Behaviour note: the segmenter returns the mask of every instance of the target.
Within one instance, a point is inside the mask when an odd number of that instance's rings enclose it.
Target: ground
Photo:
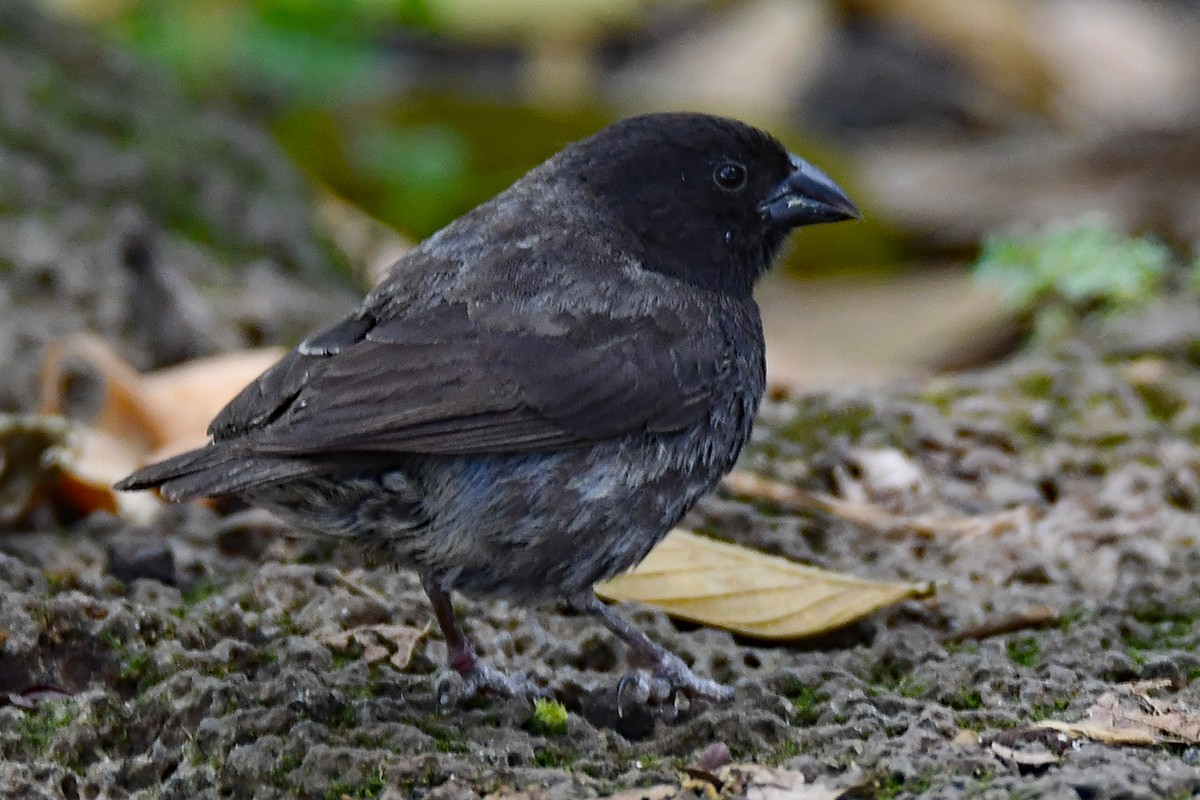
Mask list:
[[[354,553],[289,538],[263,519],[194,505],[168,508],[149,526],[99,512],[77,520],[40,512],[0,528],[0,795],[8,797],[477,797],[488,793],[571,799],[670,783],[712,745],[723,742],[734,760],[795,769],[811,781],[866,797],[1190,797],[1200,789],[1200,749],[1184,743],[1118,747],[1082,739],[1064,744],[1058,764],[1021,764],[991,746],[993,739],[1021,750],[1025,727],[1042,720],[1078,721],[1106,694],[1133,680],[1164,679],[1154,697],[1176,709],[1197,705],[1197,621],[1200,609],[1200,379],[1200,308],[1184,297],[1136,315],[1090,325],[1053,346],[1030,349],[988,369],[877,389],[823,394],[777,393],[767,402],[739,470],[844,501],[845,506],[799,511],[725,488],[703,502],[686,523],[701,532],[827,568],[870,577],[938,582],[936,598],[905,603],[821,640],[767,645],[684,624],[642,607],[630,618],[705,674],[736,686],[734,700],[616,716],[611,693],[629,664],[625,651],[592,621],[557,609],[527,609],[461,599],[456,607],[488,660],[507,671],[528,672],[569,710],[565,731],[540,726],[525,700],[491,699],[439,710],[434,685],[445,651],[415,577],[383,565],[363,566]],[[304,189],[264,137],[220,117],[209,117],[215,153],[197,164],[163,162],[162,171],[191,169],[197,207],[159,220],[154,195],[134,195],[124,218],[108,202],[123,182],[157,180],[130,161],[127,173],[44,168],[72,154],[70,113],[39,133],[9,107],[3,115],[3,184],[43,198],[37,203],[0,197],[1,399],[9,410],[30,410],[40,347],[62,333],[86,328],[104,335],[145,367],[180,355],[287,337],[349,303],[354,292],[319,277],[324,241],[307,224]],[[196,237],[232,199],[269,219],[290,219],[285,236],[272,237],[240,215],[236,236]],[[180,345],[135,309],[207,298]],[[31,56],[15,38],[4,42],[10,76],[47,76],[50,43]],[[89,76],[103,83],[107,63],[67,37],[58,66],[82,60]],[[159,256],[137,257],[139,236],[154,242]],[[119,81],[161,99],[159,89],[128,78]],[[145,133],[136,126],[111,139],[127,144]],[[25,19],[22,36],[53,36]],[[845,513],[846,507],[871,508],[871,520]],[[130,279],[135,268],[170,279]],[[239,158],[271,165],[252,172]]]
[[[0,784],[9,796],[275,797],[468,796],[533,785],[550,797],[597,796],[623,788],[669,783],[710,744],[724,742],[736,760],[784,766],[830,786],[853,785],[870,797],[1185,797],[1200,789],[1200,750],[1183,744],[1125,748],[1079,740],[1053,765],[1035,769],[1007,762],[986,745],[993,738],[1042,719],[1079,720],[1104,693],[1134,679],[1167,678],[1163,700],[1195,704],[1196,619],[1200,614],[1199,448],[1194,444],[1200,390],[1186,355],[1200,335],[1200,316],[1180,307],[1152,315],[1181,320],[1177,329],[1142,338],[1115,330],[1057,356],[1025,355],[988,370],[879,391],[775,398],[768,402],[743,470],[847,495],[856,485],[899,519],[935,523],[864,527],[825,513],[790,513],[719,491],[688,520],[697,530],[825,567],[867,576],[938,581],[938,597],[904,604],[822,641],[766,646],[721,632],[674,624],[661,613],[639,608],[632,618],[703,672],[738,687],[730,704],[694,703],[671,714],[612,714],[611,691],[629,665],[624,650],[590,620],[551,609],[532,610],[463,600],[457,606],[489,660],[508,671],[527,672],[562,699],[570,712],[564,733],[538,733],[527,701],[493,699],[450,710],[435,708],[435,679],[445,648],[436,632],[421,636],[403,669],[329,634],[362,626],[430,627],[430,615],[415,578],[384,566],[362,569],[352,555],[280,537],[269,524],[193,506],[171,508],[148,530],[100,513],[64,527],[7,532],[0,540],[2,585],[0,679],[13,696],[0,710]],[[876,452],[904,452],[917,481],[880,493],[863,467]],[[166,550],[169,580],[114,575],[118,565],[160,564]],[[972,530],[935,520],[977,521]]]

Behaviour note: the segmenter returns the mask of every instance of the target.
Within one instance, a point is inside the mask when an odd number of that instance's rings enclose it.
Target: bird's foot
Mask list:
[[[618,684],[617,693],[618,712],[623,716],[626,710],[634,706],[675,704],[680,694],[689,700],[700,698],[717,702],[727,701],[734,696],[734,690],[730,687],[697,675],[676,655],[663,651],[651,675],[643,669],[624,675]]]
[[[439,707],[446,708],[472,699],[481,695],[534,698],[543,696],[547,693],[525,676],[511,676],[493,667],[476,661],[462,671],[453,671],[441,676],[437,685],[436,696]]]

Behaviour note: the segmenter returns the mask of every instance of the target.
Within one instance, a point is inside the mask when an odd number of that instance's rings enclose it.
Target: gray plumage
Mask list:
[[[503,192],[413,248],[350,317],[305,341],[236,397],[210,425],[211,445],[143,469],[118,485],[126,489],[157,487],[170,499],[237,494],[298,526],[381,552],[397,564],[420,571],[451,646],[452,662],[473,689],[511,690],[512,685],[474,661],[444,599],[452,589],[531,602],[563,598],[591,611],[655,663],[658,679],[693,694],[723,697],[724,689],[701,678],[597,607],[591,586],[636,564],[733,465],[747,439],[765,384],[763,331],[751,289],[792,227],[858,214],[833,182],[756,129],[730,120],[689,113],[627,119],[565,149]]]

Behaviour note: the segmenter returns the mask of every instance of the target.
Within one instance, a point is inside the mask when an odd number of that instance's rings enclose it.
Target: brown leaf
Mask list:
[[[276,347],[234,352],[200,359],[173,367],[144,374],[141,383],[141,396],[163,436],[156,450],[149,454],[148,461],[154,461],[203,445],[208,442],[207,428],[212,419],[247,385],[282,357],[284,351]]]
[[[1061,619],[1061,614],[1056,608],[1043,604],[1037,604],[1019,612],[984,622],[983,624],[962,630],[944,638],[945,642],[957,643],[970,640],[981,641],[985,639],[1018,631],[1047,627],[1057,625]]]
[[[946,514],[905,514],[892,511],[864,500],[845,499],[824,493],[809,492],[747,472],[735,470],[725,477],[722,485],[736,495],[772,504],[783,510],[800,511],[819,511],[830,514],[848,522],[885,533],[934,537],[946,536],[967,538],[998,533],[1028,525],[1033,513],[1030,508],[1020,507],[989,515],[965,516]]]
[[[931,583],[885,583],[866,580],[805,566],[777,557],[678,529],[670,533],[636,569],[597,586],[597,594],[609,600],[635,600],[660,608],[677,617],[763,639],[788,639],[820,634],[855,621],[882,607],[904,599],[930,596],[935,589]]]
[[[143,464],[207,443],[207,424],[230,399],[281,355],[278,349],[252,350],[201,359],[171,368],[141,375],[103,340],[83,334],[58,341],[48,348],[40,375],[39,411],[45,419],[61,415],[71,421],[69,454],[61,460],[57,490],[59,497],[79,513],[102,509],[139,517],[151,512],[150,496],[113,493],[111,485]]]
[[[1083,737],[1112,745],[1200,744],[1200,714],[1183,704],[1154,700],[1143,694],[1145,687],[1134,686],[1125,688],[1125,693],[1141,704],[1142,708],[1128,707],[1115,692],[1104,693],[1089,710],[1087,720],[1071,723],[1054,720],[1042,720],[1035,726],[1054,729],[1075,737]]]
[[[419,628],[390,624],[377,624],[356,627],[351,629],[328,629],[316,632],[314,638],[331,649],[345,653],[353,650],[352,643],[360,647],[362,660],[368,664],[377,663],[385,658],[400,671],[409,665],[415,645],[428,633],[429,627]]]
[[[61,472],[62,464],[68,455],[67,442],[69,428],[62,419],[0,413],[0,526],[6,526],[21,520],[29,513],[48,487],[52,486]]]

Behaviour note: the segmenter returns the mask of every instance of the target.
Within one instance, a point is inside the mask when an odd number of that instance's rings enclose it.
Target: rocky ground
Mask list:
[[[0,527],[0,796],[89,798],[604,797],[672,796],[684,770],[723,743],[732,759],[798,772],[811,782],[858,797],[1190,797],[1200,789],[1200,747],[1195,747],[1200,603],[1200,304],[1180,299],[1085,332],[1053,352],[1026,353],[989,369],[880,390],[771,398],[741,469],[839,500],[821,510],[798,510],[724,490],[704,502],[687,523],[702,532],[827,568],[877,578],[937,581],[935,599],[909,602],[822,640],[770,646],[679,623],[644,607],[630,617],[699,669],[738,688],[733,702],[615,715],[611,690],[631,665],[623,649],[592,621],[558,611],[460,600],[466,626],[492,664],[531,675],[567,706],[566,730],[542,727],[525,700],[491,700],[438,710],[433,686],[445,649],[414,577],[385,567],[363,568],[351,554],[288,538],[259,518],[197,506],[169,507],[150,526],[101,513],[74,520],[45,509]],[[127,147],[133,155],[73,161],[80,124],[68,96],[36,89],[77,71],[144,92],[142,106],[192,113],[181,98],[138,77],[135,68],[2,7],[0,185],[26,187],[0,197],[0,396],[7,411],[30,410],[40,347],[65,331],[100,332],[144,365],[261,340],[280,341],[332,312],[329,293],[354,294],[319,278],[330,249],[313,226],[302,186],[264,137],[219,115],[207,115],[212,154],[204,160],[143,161],[134,145],[154,124],[89,135],[93,147]],[[1166,742],[1119,746],[1028,728],[1041,720],[1079,721],[1113,692],[1180,723]],[[155,194],[127,189],[173,179],[182,169],[200,190],[193,210],[164,216]],[[169,301],[191,320],[183,336],[168,341],[156,310]],[[237,215],[236,235],[204,236],[230,202],[266,216]],[[117,218],[110,199],[121,186],[128,210]],[[279,217],[290,220],[286,236],[265,236]],[[1137,680],[1157,680],[1155,690],[1121,688]],[[139,255],[138,241],[156,242],[155,256]],[[27,111],[53,97],[58,110]]]
[[[495,665],[531,674],[564,702],[570,713],[565,732],[539,732],[528,702],[494,700],[439,712],[434,703],[435,676],[445,651],[414,577],[384,567],[363,570],[350,554],[284,538],[260,521],[195,507],[171,507],[148,529],[100,513],[75,522],[8,530],[1,536],[0,687],[12,694],[0,710],[0,784],[6,796],[165,797],[471,797],[512,787],[536,797],[602,796],[622,788],[678,783],[678,773],[711,744],[725,743],[736,760],[783,766],[829,787],[849,787],[867,797],[1186,797],[1200,788],[1200,749],[1183,743],[1125,747],[1082,740],[1061,744],[1058,763],[1031,765],[1000,756],[991,741],[1021,749],[1027,726],[1042,719],[1080,720],[1104,694],[1136,679],[1166,679],[1155,698],[1185,712],[1197,699],[1189,681],[1200,673],[1195,624],[1200,608],[1199,449],[1195,443],[1200,388],[1186,355],[1200,339],[1200,315],[1180,307],[1178,329],[1158,338],[1154,355],[1119,355],[1099,345],[1053,358],[1031,354],[990,370],[882,392],[775,398],[766,408],[744,469],[843,497],[860,497],[891,514],[888,524],[860,524],[826,513],[791,513],[723,493],[706,501],[689,522],[699,530],[824,567],[868,576],[938,581],[936,599],[906,604],[823,641],[771,646],[673,623],[660,612],[637,610],[634,619],[704,672],[738,687],[729,705],[694,704],[675,713],[613,715],[611,690],[630,665],[623,650],[589,619],[464,600],[459,604],[471,633]],[[874,455],[893,449],[908,457],[905,483],[871,477]],[[366,630],[373,655],[343,632]]]

